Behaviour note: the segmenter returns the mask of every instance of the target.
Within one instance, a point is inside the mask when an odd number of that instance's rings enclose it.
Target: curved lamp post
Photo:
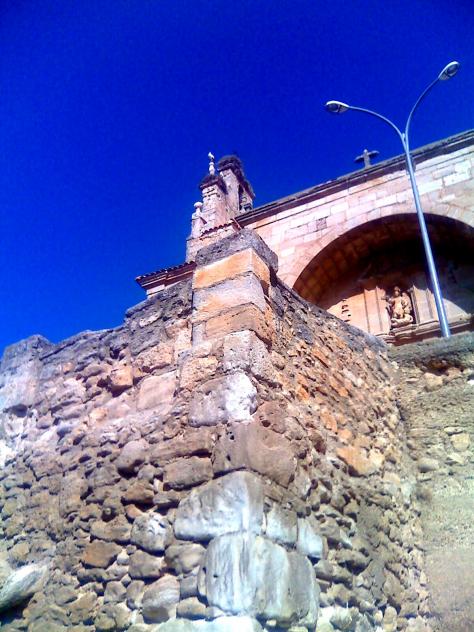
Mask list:
[[[440,286],[425,220],[421,206],[414,170],[412,157],[410,152],[409,137],[410,125],[415,112],[421,102],[438,81],[444,81],[450,79],[458,72],[460,65],[456,60],[445,66],[434,81],[429,84],[416,101],[410,112],[403,132],[389,119],[369,109],[354,106],[338,101],[328,101],[324,106],[329,113],[340,114],[350,110],[362,112],[373,116],[387,123],[396,133],[401,141],[404,151],[412,189],[427,262],[438,316],[443,337],[450,337],[450,331],[443,302]]]

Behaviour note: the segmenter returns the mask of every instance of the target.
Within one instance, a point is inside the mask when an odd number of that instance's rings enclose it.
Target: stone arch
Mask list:
[[[283,265],[280,273],[287,284],[297,289],[298,280],[312,260],[316,256],[337,239],[359,227],[368,226],[374,221],[399,216],[417,217],[414,208],[400,211],[400,205],[393,205],[358,214],[326,231],[323,235],[315,236],[314,240],[307,242],[304,247],[300,247],[293,257],[288,261],[288,265]],[[425,215],[444,217],[455,220],[474,229],[474,207],[471,208],[472,200],[467,201],[466,207],[462,206],[462,200],[458,200],[455,206],[447,202],[432,204],[423,204],[426,210]]]
[[[402,285],[411,293],[416,323],[420,324],[437,321],[425,264],[425,260],[416,213],[398,213],[367,222],[356,223],[348,229],[347,224],[324,236],[319,242],[320,248],[308,262],[294,283],[294,289],[305,299],[321,306],[347,321],[375,334],[389,334],[390,322],[384,298],[393,286]],[[426,213],[426,220],[438,266],[450,321],[469,320],[469,314],[474,313],[474,268],[470,254],[474,251],[474,226],[445,215]]]

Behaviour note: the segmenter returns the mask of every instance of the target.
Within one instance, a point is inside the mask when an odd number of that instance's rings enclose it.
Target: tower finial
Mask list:
[[[209,163],[209,174],[213,176],[214,174],[215,176],[215,156],[210,152],[208,153]]]

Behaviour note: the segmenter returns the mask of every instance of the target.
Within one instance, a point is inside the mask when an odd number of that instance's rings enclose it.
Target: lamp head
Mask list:
[[[452,61],[444,67],[438,76],[438,79],[443,81],[451,78],[456,75],[460,67],[460,63],[456,61]]]
[[[340,114],[346,112],[349,108],[350,106],[342,102],[338,101],[330,100],[332,101],[328,101],[325,105],[325,108],[328,112],[336,114]]]

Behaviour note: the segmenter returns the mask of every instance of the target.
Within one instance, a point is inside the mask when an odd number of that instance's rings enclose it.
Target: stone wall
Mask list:
[[[164,492],[163,470],[156,468],[161,459],[154,452],[166,438],[179,434],[184,403],[175,396],[178,356],[190,348],[190,283],[175,287],[154,300],[130,310],[122,328],[80,335],[55,346],[36,336],[6,350],[1,366],[1,397],[2,423],[0,427],[1,485],[1,573],[4,584],[0,592],[1,629],[47,631],[128,629],[134,590],[161,575],[164,521],[167,508],[177,502],[174,489]],[[34,596],[25,608],[11,609],[17,599],[34,591]],[[153,507],[156,516],[146,512]],[[142,544],[148,533],[148,545]]]
[[[391,354],[400,365],[400,406],[407,430],[407,443],[417,468],[417,496],[420,501],[427,574],[433,618],[433,626],[436,631],[470,632],[474,625],[474,451],[474,334],[401,348]]]
[[[193,281],[177,284],[129,311],[122,328],[80,335],[56,346],[37,336],[7,349],[1,365],[0,498],[2,539],[0,547],[0,614],[3,630],[39,632],[129,630],[133,632],[253,632],[287,630],[298,632],[429,630],[424,622],[428,614],[415,470],[405,449],[404,430],[397,408],[393,369],[383,344],[300,299],[277,278],[277,258],[253,232],[242,231],[198,252]]]
[[[274,351],[281,354],[283,392],[290,412],[285,425],[296,421],[313,444],[306,471],[297,470],[295,480],[307,482],[306,504],[325,539],[325,555],[314,567],[322,591],[319,630],[363,630],[382,629],[386,631],[407,629],[427,631],[424,621],[428,614],[426,583],[423,567],[421,532],[418,516],[413,467],[405,449],[405,432],[396,407],[393,368],[386,360],[383,346],[377,340],[349,327],[343,327],[339,319],[330,320],[325,312],[302,302],[288,289],[281,287],[283,321]],[[291,446],[295,445],[295,430],[288,436]]]

